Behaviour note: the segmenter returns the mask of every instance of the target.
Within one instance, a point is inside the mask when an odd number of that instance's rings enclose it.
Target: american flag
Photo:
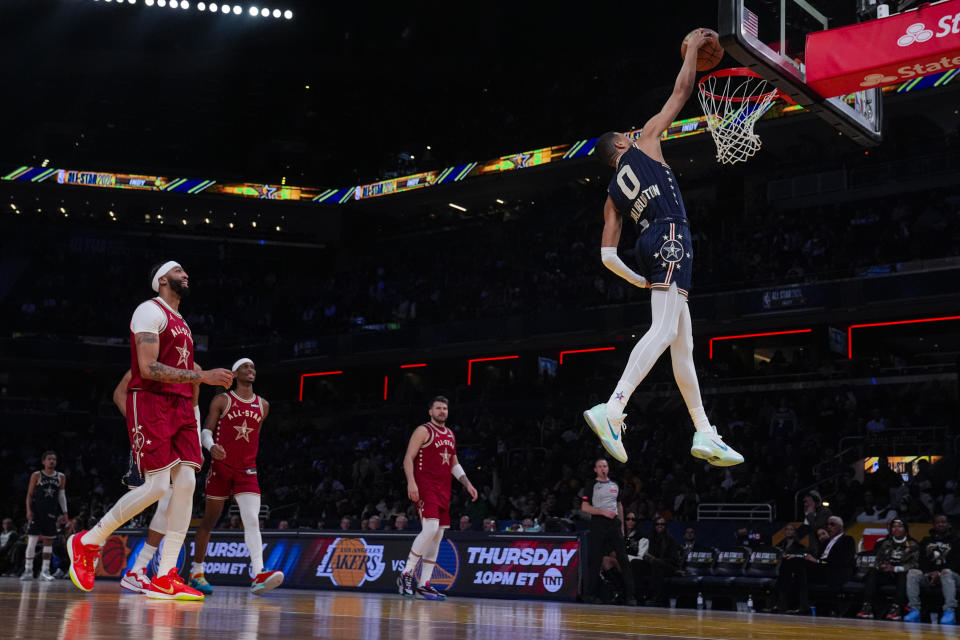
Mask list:
[[[758,30],[759,24],[757,15],[745,7],[743,7],[743,25],[745,32],[754,38],[758,38]]]

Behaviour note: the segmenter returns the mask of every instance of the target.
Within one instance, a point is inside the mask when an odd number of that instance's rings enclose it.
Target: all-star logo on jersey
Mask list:
[[[678,262],[684,257],[684,251],[681,243],[674,239],[669,239],[664,242],[659,251],[659,257],[664,261],[669,263]]]

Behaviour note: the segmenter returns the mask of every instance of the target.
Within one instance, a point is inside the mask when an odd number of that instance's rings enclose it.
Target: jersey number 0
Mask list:
[[[617,183],[626,197],[631,200],[635,199],[641,191],[641,186],[634,172],[629,164],[624,164],[617,174]]]

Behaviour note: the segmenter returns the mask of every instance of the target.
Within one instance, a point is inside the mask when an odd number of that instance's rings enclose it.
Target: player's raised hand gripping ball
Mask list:
[[[692,37],[699,32],[703,32],[705,39],[698,50],[697,65],[697,71],[707,71],[716,67],[720,62],[724,54],[723,48],[719,45],[717,33],[711,29],[699,28],[687,34],[683,40],[681,47],[681,57],[685,58],[689,42]]]

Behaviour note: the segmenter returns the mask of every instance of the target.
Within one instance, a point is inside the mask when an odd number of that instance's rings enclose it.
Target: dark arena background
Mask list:
[[[957,422],[960,336],[960,1],[921,2],[729,0],[661,3],[418,5],[275,0],[211,3],[177,0],[3,0],[0,4],[3,99],[0,103],[0,613],[0,638],[509,638],[739,638],[938,637],[952,634],[954,571],[960,571]],[[92,527],[123,494],[131,443],[111,394],[131,364],[130,314],[150,296],[150,267],[176,259],[191,277],[180,311],[191,328],[197,364],[208,370],[248,357],[256,363],[255,392],[271,402],[257,458],[265,566],[285,572],[283,587],[259,597],[250,593],[250,562],[237,505],[228,501],[208,547],[204,573],[215,591],[201,602],[169,602],[123,591],[119,582],[142,549],[154,506],[122,525],[102,547],[94,591],[78,591],[69,578],[68,536]],[[609,130],[636,133],[674,91],[683,35],[700,26],[717,30],[726,54],[720,68],[748,66],[784,92],[755,126],[763,145],[745,163],[721,164],[696,88],[660,141],[685,200],[695,257],[689,302],[697,373],[709,421],[746,462],[721,469],[689,455],[694,428],[665,353],[626,406],[625,464],[610,458],[581,414],[609,397],[635,344],[651,324],[651,294],[608,272],[598,255],[610,169],[596,160],[597,137]],[[475,502],[452,477],[451,526],[441,544],[432,583],[447,600],[402,599],[396,583],[421,524],[402,467],[408,440],[437,395],[446,396],[460,463],[480,495]],[[831,116],[828,95],[815,94],[813,46],[839,29],[877,29],[855,87],[836,100],[858,113]],[[50,565],[27,566],[27,487],[49,449],[66,477],[67,512],[58,517]],[[627,556],[590,542],[598,530],[581,507],[601,456],[618,486]],[[180,567],[188,578],[210,457],[206,452]],[[852,537],[855,551],[840,569],[826,559],[840,532]],[[627,217],[618,255],[636,269],[635,226]],[[874,139],[849,124],[858,114],[877,120]],[[205,419],[215,387],[200,385],[199,408]],[[780,68],[756,62],[759,48],[777,52]],[[938,62],[906,60],[936,45]]]

